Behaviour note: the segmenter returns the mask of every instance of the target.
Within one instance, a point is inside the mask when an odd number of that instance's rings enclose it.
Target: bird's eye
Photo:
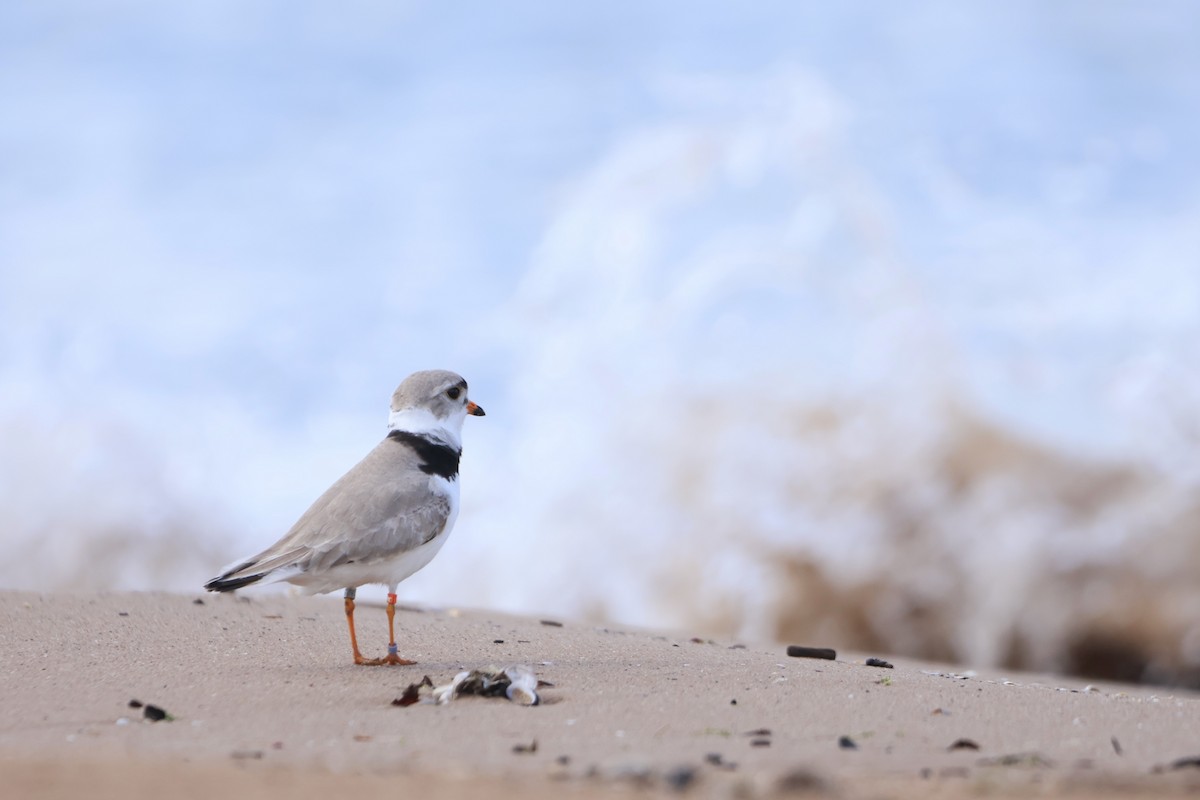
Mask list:
[[[460,397],[461,391],[459,387],[451,387],[446,393],[452,400],[456,400]]]

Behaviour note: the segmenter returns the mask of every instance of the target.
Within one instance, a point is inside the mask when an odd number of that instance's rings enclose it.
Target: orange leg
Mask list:
[[[413,665],[415,661],[403,659],[398,656],[394,632],[394,621],[396,597],[395,593],[389,593],[388,598],[387,612],[389,624],[389,638],[388,655],[383,658],[376,658],[368,659],[361,655],[357,642],[354,619],[356,588],[346,588],[344,598],[344,604],[348,625],[354,660],[354,664],[371,666],[380,665]]]
[[[387,607],[386,607],[389,626],[389,636],[388,655],[380,661],[385,664],[396,665],[412,665],[418,663],[415,661],[399,658],[397,645],[395,640],[394,627],[395,606],[397,598],[396,593],[389,593]]]
[[[354,620],[355,600],[356,590],[353,588],[346,588],[344,598],[344,606],[348,624],[350,640],[352,647],[354,663],[360,665],[364,665],[372,662],[362,656],[358,646],[357,641]]]

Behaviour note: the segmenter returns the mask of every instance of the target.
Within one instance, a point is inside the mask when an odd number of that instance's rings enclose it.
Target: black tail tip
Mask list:
[[[258,574],[230,579],[222,577],[212,579],[204,585],[205,589],[212,592],[223,592],[232,591],[254,583],[264,577],[265,573]]]

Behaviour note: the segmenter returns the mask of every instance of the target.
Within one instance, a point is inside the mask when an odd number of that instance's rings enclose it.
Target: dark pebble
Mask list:
[[[260,760],[265,756],[262,750],[235,750],[230,754],[232,759],[241,760]]]
[[[143,703],[139,700],[135,699],[131,699],[127,705],[131,708],[137,709],[143,707]]]
[[[688,766],[681,766],[670,771],[664,775],[664,780],[669,787],[676,791],[683,792],[690,788],[696,780],[697,776],[696,770],[692,767]]]
[[[540,624],[547,626],[556,627],[562,627],[563,623],[557,621],[545,619],[544,620],[540,620]]]
[[[824,648],[808,647],[796,645],[789,645],[786,651],[787,655],[791,657],[832,660],[836,659],[836,651],[831,648]]]
[[[1112,747],[1116,755],[1120,756],[1123,755],[1123,749],[1117,737],[1113,736],[1110,739]]]
[[[771,739],[762,738],[751,739],[750,744],[753,747],[769,747],[771,744]]]
[[[737,705],[737,700],[735,699],[731,699],[730,701],[730,705]]]
[[[118,615],[122,617],[128,617],[130,612],[126,612],[122,611],[124,612],[118,612]]]
[[[892,669],[895,667],[892,664],[882,659],[872,657],[865,660],[865,666]]]
[[[143,709],[144,717],[152,721],[161,721],[168,718],[169,716],[165,710],[157,706],[150,704],[146,704]]]
[[[566,755],[560,755],[555,759],[556,763],[562,766],[567,766],[570,762],[570,756]]]
[[[504,643],[504,639],[496,639],[492,641],[495,644],[500,644]]]
[[[858,749],[856,742],[851,737],[843,735],[838,740],[838,746],[842,749],[849,749],[853,750]]]
[[[538,745],[536,738],[528,744],[518,744],[513,746],[512,751],[519,754],[526,753],[537,753]]]
[[[204,605],[205,603],[203,599],[199,598],[195,598],[193,601],[193,604],[198,605]]]
[[[1169,764],[1169,769],[1174,770],[1193,768],[1200,768],[1200,756],[1191,756],[1177,759]]]
[[[952,751],[963,749],[978,751],[980,749],[980,745],[972,739],[966,738],[959,738],[950,745],[948,746],[947,750]]]
[[[743,735],[748,736],[758,737],[767,736],[771,736],[772,733],[770,729],[765,728],[757,729],[745,732]]]

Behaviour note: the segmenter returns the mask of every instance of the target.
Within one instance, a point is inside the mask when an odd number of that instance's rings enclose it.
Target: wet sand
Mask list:
[[[401,654],[421,662],[411,667],[357,667],[351,664],[341,600],[273,595],[47,594],[0,592],[4,647],[0,649],[0,785],[17,788],[13,797],[317,797],[384,792],[410,797],[581,798],[642,795],[748,798],[808,794],[846,797],[1067,796],[1149,796],[1200,790],[1200,768],[1172,764],[1200,754],[1200,695],[1152,688],[1087,684],[1068,678],[931,665],[877,654],[839,653],[835,661],[788,657],[782,644],[724,641],[555,620],[562,626],[482,611],[403,609],[397,616]],[[547,683],[540,706],[524,707],[500,698],[460,698],[446,705],[392,705],[407,685],[428,675],[435,684],[447,683],[460,669],[527,664]],[[383,653],[387,622],[381,607],[359,603],[359,640],[367,655]],[[173,719],[153,723],[128,704],[134,699],[162,707]],[[868,655],[889,659],[892,670],[863,664]]]

